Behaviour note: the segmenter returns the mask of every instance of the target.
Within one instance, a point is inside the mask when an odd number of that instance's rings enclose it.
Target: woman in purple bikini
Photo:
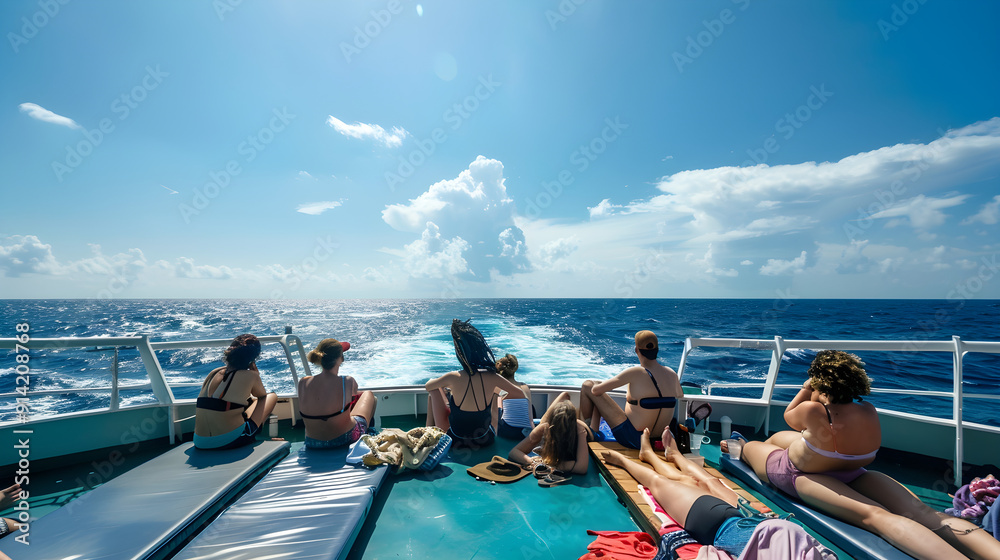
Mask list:
[[[819,352],[808,370],[809,378],[786,409],[784,419],[794,431],[778,432],[764,442],[748,442],[743,446],[742,457],[760,477],[787,494],[818,510],[878,534],[901,550],[917,558],[937,559],[970,557],[1000,559],[1000,542],[967,521],[934,511],[891,477],[863,468],[872,462],[881,444],[881,434],[878,413],[872,404],[860,400],[870,393],[870,381],[859,357],[841,351],[825,350]]]

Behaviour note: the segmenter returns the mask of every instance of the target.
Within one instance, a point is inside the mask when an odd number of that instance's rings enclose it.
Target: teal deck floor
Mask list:
[[[465,471],[468,467],[491,459],[493,455],[505,456],[517,442],[497,438],[495,445],[476,451],[456,450],[432,472],[391,475],[381,490],[348,559],[429,558],[446,560],[499,558],[556,559],[578,558],[587,552],[586,548],[594,539],[586,530],[638,531],[637,526],[592,463],[587,475],[575,475],[569,483],[549,488],[540,487],[532,475],[510,484],[493,484],[475,479]],[[400,425],[398,419],[382,420],[387,424]]]
[[[489,460],[493,455],[505,456],[516,442],[499,439],[494,446],[473,452],[456,450],[433,472],[391,475],[376,496],[373,506],[352,550],[349,559],[420,558],[446,559],[507,557],[530,558],[579,558],[594,537],[586,534],[586,529],[636,531],[637,526],[592,463],[586,476],[574,476],[570,483],[550,488],[539,487],[531,475],[513,484],[492,484],[475,480],[465,472],[469,466]],[[128,453],[111,463],[112,456],[89,457],[79,462],[67,461],[54,470],[31,472],[31,516],[35,520],[168,449],[166,445]],[[950,465],[946,461],[882,451],[871,468],[899,479],[928,505],[939,511],[951,506]],[[410,429],[423,421],[409,416],[383,418],[384,426]],[[279,423],[279,435],[294,443],[303,440],[303,431],[287,422]],[[718,434],[710,433],[713,442],[701,448],[708,464],[718,467]],[[768,500],[761,500],[777,512],[784,513]],[[965,479],[987,473],[966,472]],[[0,515],[11,516],[11,508]]]

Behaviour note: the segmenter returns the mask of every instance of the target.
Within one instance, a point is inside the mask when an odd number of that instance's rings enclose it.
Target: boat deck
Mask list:
[[[570,482],[549,489],[538,486],[532,476],[510,484],[493,484],[476,480],[464,471],[470,466],[487,461],[494,455],[506,456],[516,442],[500,439],[493,446],[472,452],[456,450],[431,473],[413,472],[390,476],[378,495],[348,558],[358,559],[394,557],[447,559],[508,556],[512,554],[533,558],[577,558],[593,540],[586,530],[647,530],[638,514],[635,521],[602,474],[603,465],[592,464],[586,475],[574,476]],[[59,462],[58,468],[31,472],[31,516],[36,519],[61,507],[99,485],[166,451],[166,443],[126,452],[100,452]],[[930,506],[940,511],[951,505],[949,463],[911,454],[883,450],[872,467],[899,479]],[[383,417],[383,426],[408,429],[423,423],[421,417]],[[279,435],[296,445],[303,440],[303,431],[284,421],[279,424]],[[719,446],[710,444],[701,447],[708,468],[718,468]],[[778,513],[784,513],[781,508],[754,493],[753,497]],[[713,443],[718,441],[718,434],[711,433]],[[829,542],[817,535],[829,547]]]
[[[494,484],[476,479],[465,472],[468,467],[489,460],[495,455],[505,456],[517,442],[498,438],[493,446],[475,451],[456,450],[431,473],[405,473],[391,478],[378,497],[350,555],[349,559],[404,558],[470,559],[509,557],[547,559],[577,558],[586,553],[586,546],[595,539],[586,533],[587,529],[630,531],[640,530],[593,463],[586,475],[574,475],[571,481],[551,488],[540,487],[532,476],[507,484]],[[419,424],[412,417],[393,417],[392,424],[406,430]]]

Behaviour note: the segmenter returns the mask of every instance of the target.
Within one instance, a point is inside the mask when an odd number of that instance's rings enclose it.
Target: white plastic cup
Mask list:
[[[711,439],[707,436],[698,434],[692,434],[690,437],[690,446],[692,454],[700,455],[700,448],[703,443],[710,443]]]
[[[726,439],[730,459],[735,460],[739,460],[741,455],[742,446],[743,442],[739,439]]]

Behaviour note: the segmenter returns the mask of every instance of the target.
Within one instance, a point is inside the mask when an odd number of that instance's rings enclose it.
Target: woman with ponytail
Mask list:
[[[530,390],[527,384],[520,383],[514,378],[518,367],[517,357],[508,353],[496,362],[497,373],[521,389],[524,395],[523,399],[504,395],[499,401],[499,419],[494,411],[494,426],[498,436],[508,439],[520,440],[526,436],[534,427]]]
[[[277,402],[276,394],[265,389],[255,362],[261,351],[261,344],[253,334],[243,334],[236,337],[224,354],[225,366],[211,371],[203,384],[196,403],[196,419],[194,439],[194,446],[201,449],[229,449],[249,444],[255,441],[259,428],[272,412]]]
[[[305,424],[305,447],[313,449],[326,449],[342,447],[354,443],[368,430],[374,415],[376,400],[371,391],[360,392],[356,380],[349,376],[341,376],[339,370],[344,361],[344,352],[350,349],[350,343],[329,338],[321,341],[308,356],[310,362],[323,368],[320,374],[302,378],[298,383],[299,409]]]

